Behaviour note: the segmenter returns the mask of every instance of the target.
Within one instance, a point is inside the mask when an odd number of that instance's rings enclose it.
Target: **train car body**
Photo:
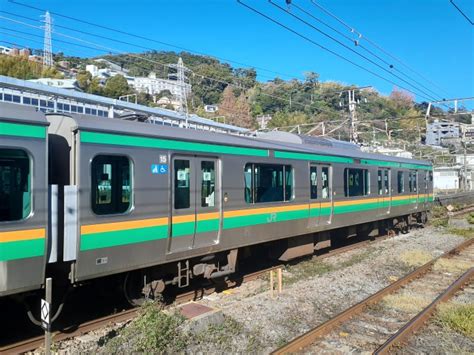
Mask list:
[[[0,296],[16,294],[40,288],[44,281],[47,261],[48,235],[48,184],[47,180],[48,164],[47,147],[48,143],[47,132],[47,122],[43,114],[30,109],[13,105],[2,105],[0,112]]]
[[[319,237],[339,228],[347,228],[405,216],[422,219],[432,200],[432,166],[426,162],[365,153],[357,149],[349,149],[328,145],[299,144],[197,131],[142,123],[77,116],[51,114],[46,116],[50,124],[51,155],[55,158],[52,165],[53,183],[64,186],[64,260],[71,263],[71,282],[78,282],[94,278],[164,265],[172,265],[172,282],[182,286],[189,284],[189,275],[223,275],[233,270],[237,250],[254,245],[281,240],[289,240],[278,257],[283,260],[312,252]],[[213,264],[205,260],[220,253],[227,255],[228,266],[222,260]]]

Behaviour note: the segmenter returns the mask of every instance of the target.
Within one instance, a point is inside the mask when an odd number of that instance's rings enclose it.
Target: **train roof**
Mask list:
[[[0,103],[0,121],[7,121],[16,122],[24,124],[49,125],[48,121],[47,121],[43,112],[39,112],[33,107],[24,106],[20,106],[15,104],[4,103]]]
[[[186,129],[141,122],[134,122],[109,118],[100,118],[93,116],[68,114],[64,116],[72,117],[77,125],[71,129],[138,136],[199,142],[203,143],[252,148],[279,150],[311,154],[317,154],[360,159],[367,159],[399,163],[417,164],[431,166],[431,162],[364,152],[355,147],[351,144],[333,140],[325,140],[326,144],[318,144],[318,140],[308,140],[302,139],[301,143],[296,143],[253,137],[232,135],[214,132],[208,132],[201,130]],[[51,117],[64,115],[64,114],[46,114]]]

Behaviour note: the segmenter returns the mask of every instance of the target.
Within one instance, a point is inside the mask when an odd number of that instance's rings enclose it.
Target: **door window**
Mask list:
[[[322,167],[321,179],[322,181],[322,190],[321,188],[322,194],[322,198],[325,199],[329,199],[330,197],[330,191],[329,172],[329,167]]]
[[[201,186],[201,207],[215,207],[215,161],[202,161],[201,164],[202,183]]]
[[[318,195],[317,186],[318,188],[317,171],[317,167],[315,166],[311,166],[310,169],[310,198],[313,199],[317,199]]]
[[[182,160],[176,159],[174,162],[174,209],[184,209],[190,207],[190,173],[191,173],[189,160]]]

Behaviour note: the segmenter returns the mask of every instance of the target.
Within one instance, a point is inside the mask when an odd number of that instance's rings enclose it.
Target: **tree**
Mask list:
[[[79,88],[87,92],[89,89],[90,84],[91,86],[92,77],[91,73],[87,71],[80,71],[76,76],[76,78]]]
[[[127,94],[130,93],[130,89],[128,84],[127,81],[123,75],[118,74],[110,78],[106,81],[106,84],[104,90],[104,94],[109,97],[116,98]]]

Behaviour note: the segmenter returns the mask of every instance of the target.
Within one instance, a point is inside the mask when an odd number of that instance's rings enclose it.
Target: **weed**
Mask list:
[[[447,211],[445,207],[441,206],[433,206],[431,210],[431,224],[436,227],[445,227],[448,225],[449,219],[448,221]]]
[[[152,353],[175,352],[183,351],[186,347],[187,342],[187,338],[181,331],[180,327],[185,318],[178,314],[170,314],[163,311],[161,304],[152,302],[147,302],[142,306],[136,319],[127,327],[118,332],[116,336],[107,343],[107,351],[114,352],[139,352]]]
[[[436,321],[441,325],[463,334],[473,339],[474,339],[474,304],[455,304],[451,303],[449,304],[442,304],[439,308],[436,317]]]
[[[474,228],[465,229],[457,228],[451,228],[447,231],[451,234],[457,235],[462,237],[466,239],[469,239],[474,237]]]
[[[384,298],[383,302],[386,306],[410,313],[413,312],[417,312],[428,305],[432,300],[428,298],[415,295],[405,294],[395,294],[393,295],[389,295]]]
[[[463,272],[470,268],[471,264],[467,262],[459,260],[444,258],[439,259],[435,262],[433,269],[437,271],[441,271],[448,272],[452,273]]]
[[[466,218],[469,224],[474,224],[474,212],[472,212],[468,214]]]
[[[360,253],[356,254],[352,256],[347,260],[342,262],[337,265],[337,269],[340,269],[349,267],[361,262],[366,259],[373,254],[373,250],[367,249]]]
[[[333,270],[334,268],[330,265],[316,258],[311,259],[303,261],[296,264],[287,266],[286,269],[289,273],[288,277],[284,278],[284,284],[288,285],[292,284],[300,280],[303,280],[314,276],[318,276],[324,274]]]
[[[431,254],[425,251],[419,250],[411,250],[409,251],[403,252],[399,257],[400,260],[407,265],[413,267],[417,267],[422,265],[428,262],[433,258]]]

